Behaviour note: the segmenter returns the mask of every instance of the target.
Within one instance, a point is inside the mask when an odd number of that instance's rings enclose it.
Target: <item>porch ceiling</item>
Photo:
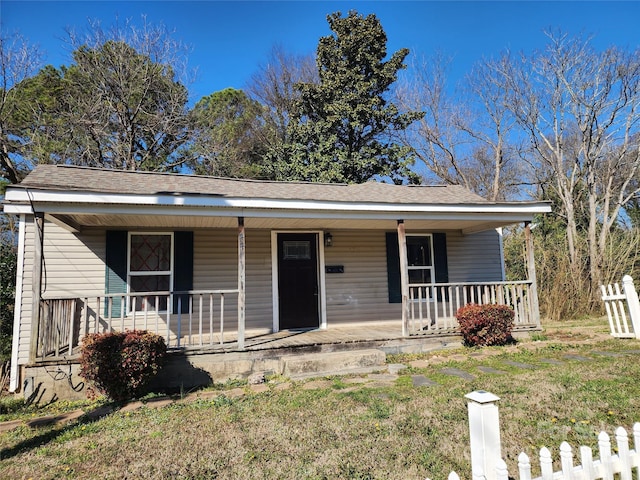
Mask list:
[[[237,218],[228,216],[155,215],[69,214],[48,214],[46,218],[69,230],[80,230],[95,228],[181,229],[237,228]],[[249,229],[334,230],[395,230],[398,221],[394,219],[315,218],[279,218],[245,217],[245,227]],[[407,219],[404,224],[408,230],[459,230],[465,232],[473,232],[501,227],[507,224],[504,220],[490,220],[486,218],[464,219],[443,218],[433,219]]]

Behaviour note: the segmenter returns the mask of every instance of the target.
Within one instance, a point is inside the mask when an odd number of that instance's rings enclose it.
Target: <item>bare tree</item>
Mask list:
[[[295,88],[295,84],[306,83],[319,83],[318,72],[313,55],[302,56],[288,53],[280,46],[274,46],[271,51],[265,64],[259,66],[258,71],[252,75],[247,87],[247,92],[250,97],[259,102],[265,107],[262,114],[265,128],[261,129],[262,141],[267,148],[277,148],[287,141],[287,126],[297,98],[299,94]]]
[[[610,233],[619,220],[621,210],[640,190],[635,182],[640,166],[639,120],[640,94],[640,54],[612,47],[601,52],[594,50],[589,41],[579,37],[573,38],[561,33],[549,33],[547,50],[515,59],[506,56],[492,66],[502,78],[510,93],[508,106],[529,138],[532,151],[532,163],[545,178],[551,181],[550,186],[561,203],[567,226],[566,232],[570,261],[575,274],[580,271],[582,260],[579,243],[581,202],[585,203],[588,276],[593,291],[602,280],[603,264]]]
[[[41,60],[41,55],[38,48],[29,44],[25,38],[18,34],[8,36],[0,33],[0,176],[11,183],[18,183],[27,169],[23,164],[24,159],[22,157],[24,142],[28,141],[24,136],[24,130],[29,127],[19,113],[20,104],[17,100],[18,91],[22,82],[30,77],[39,65]]]
[[[423,162],[429,173],[448,184],[460,184],[491,200],[504,199],[514,195],[520,182],[517,172],[516,151],[511,142],[510,134],[514,126],[514,120],[504,102],[506,92],[502,82],[485,63],[480,64],[454,91],[447,78],[450,60],[439,53],[432,58],[423,60],[412,67],[413,76],[406,77],[396,93],[405,108],[424,110],[425,116],[407,131],[404,142],[413,148],[417,158]]]
[[[185,77],[186,48],[173,38],[165,27],[149,25],[144,18],[140,28],[128,21],[123,26],[117,22],[111,29],[104,31],[99,23],[92,23],[85,36],[69,31],[69,43],[74,48],[72,65],[64,69],[65,103],[70,108],[60,113],[75,127],[68,149],[72,162],[111,168],[170,171],[185,160],[176,153],[188,139],[186,124],[186,107],[188,93],[183,81]]]

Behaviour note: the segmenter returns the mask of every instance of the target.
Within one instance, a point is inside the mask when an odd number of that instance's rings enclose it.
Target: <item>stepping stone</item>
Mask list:
[[[388,372],[391,374],[397,374],[403,370],[404,370],[408,367],[407,366],[403,364],[389,364],[388,367]]]
[[[421,359],[423,360],[416,360],[409,362],[409,365],[414,368],[425,368],[429,366],[430,364],[428,360],[427,360]]]
[[[554,365],[564,365],[564,362],[554,359],[540,359],[539,361],[543,363]]]
[[[0,423],[0,433],[8,431],[13,430],[23,425],[23,420],[15,420],[11,421],[8,421]]]
[[[369,382],[370,380],[366,378],[362,377],[353,377],[351,378],[347,378],[342,381],[346,384],[361,384]]]
[[[311,381],[303,384],[302,387],[303,391],[304,390],[323,389],[332,387],[333,383],[331,381],[325,380],[314,380],[316,381]]]
[[[374,381],[381,382],[394,382],[398,379],[398,375],[396,374],[369,374],[367,378]]]
[[[569,360],[573,360],[583,362],[592,360],[591,358],[575,354],[565,354],[564,357],[565,358]]]
[[[113,412],[114,408],[111,406],[107,405],[105,406],[99,407],[93,410],[86,413],[86,418],[91,421],[104,417],[108,415]]]
[[[477,377],[469,373],[456,368],[451,368],[447,367],[449,368],[444,368],[439,371],[442,373],[448,375],[455,376],[461,378],[465,380],[473,380]]]
[[[129,412],[136,410],[140,408],[144,405],[143,402],[139,401],[134,401],[136,402],[132,402],[128,403],[120,409],[120,412],[124,413]]]
[[[624,355],[620,353],[601,351],[592,351],[591,354],[602,356],[615,358],[616,357],[621,357]]]
[[[275,386],[274,389],[276,391],[281,391],[288,390],[292,386],[291,382],[283,382],[285,383],[280,383]]]
[[[414,387],[428,387],[438,385],[438,383],[428,378],[423,375],[414,375],[410,378],[412,378],[412,382]]]
[[[505,361],[504,363],[511,366],[518,368],[525,369],[535,369],[536,367],[532,365],[520,362],[514,361]]]
[[[157,409],[162,408],[169,405],[173,403],[173,400],[169,398],[162,398],[158,399],[148,400],[145,404],[146,407],[152,409]]]
[[[493,374],[506,374],[507,372],[490,367],[486,366],[479,366],[478,369],[484,373]]]
[[[249,388],[252,393],[262,393],[268,391],[269,391],[269,387],[265,384],[253,384],[255,385],[250,385]]]

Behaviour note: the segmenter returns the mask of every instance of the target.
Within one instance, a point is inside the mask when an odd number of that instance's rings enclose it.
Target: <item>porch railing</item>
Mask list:
[[[531,281],[514,281],[512,282],[493,282],[424,284],[409,284],[409,326],[410,334],[415,334],[441,331],[446,330],[457,330],[459,326],[455,317],[456,311],[461,307],[470,303],[481,304],[496,304],[507,305],[515,310],[514,324],[516,327],[529,326],[539,326],[539,314],[535,312],[531,294]]]
[[[227,318],[233,308],[229,307],[230,296],[237,298],[238,289],[224,290],[207,290],[176,292],[151,292],[101,295],[93,297],[62,297],[42,299],[36,357],[38,361],[76,356],[82,339],[86,334],[143,329],[163,336],[168,348],[202,347],[225,343],[225,332],[229,341],[232,332],[225,331]]]

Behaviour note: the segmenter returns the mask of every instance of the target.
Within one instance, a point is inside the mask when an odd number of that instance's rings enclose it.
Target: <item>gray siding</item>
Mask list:
[[[401,308],[399,304],[388,304],[388,294],[385,232],[378,230],[365,231],[346,230],[332,231],[334,247],[325,248],[325,265],[343,265],[345,273],[325,274],[327,323],[329,327],[343,324],[400,320]],[[105,230],[94,230],[73,234],[51,223],[45,222],[45,296],[98,296],[104,294],[105,262]],[[194,231],[194,290],[225,289],[237,289],[237,229],[215,229]],[[447,232],[449,282],[501,281],[500,246],[498,233],[493,230],[465,236],[457,232]],[[270,230],[246,230],[247,269],[246,274],[246,329],[270,329],[272,325],[272,275],[271,234]],[[27,364],[31,327],[31,283],[33,263],[34,230],[32,217],[27,217],[21,314],[19,364]],[[225,308],[225,331],[236,328],[237,298],[234,294],[228,298]]]
[[[495,229],[469,235],[463,235],[459,232],[447,232],[447,247],[449,278],[450,283],[502,281],[502,272],[500,246],[500,236]]]
[[[325,265],[344,265],[344,273],[326,274],[327,321],[328,327],[338,324],[386,320],[398,320],[402,317],[400,304],[388,304],[388,293],[386,255],[386,240],[384,231],[332,231],[333,246],[325,249]]]
[[[49,222],[45,222],[43,254],[44,259],[43,272],[43,295],[49,297],[73,295],[80,292],[89,295],[99,295],[104,293],[104,231],[94,231],[81,234],[73,234]],[[33,217],[27,216],[26,221],[22,308],[21,313],[19,364],[24,364],[28,362],[31,329],[32,293],[31,283],[33,271],[34,233]]]

